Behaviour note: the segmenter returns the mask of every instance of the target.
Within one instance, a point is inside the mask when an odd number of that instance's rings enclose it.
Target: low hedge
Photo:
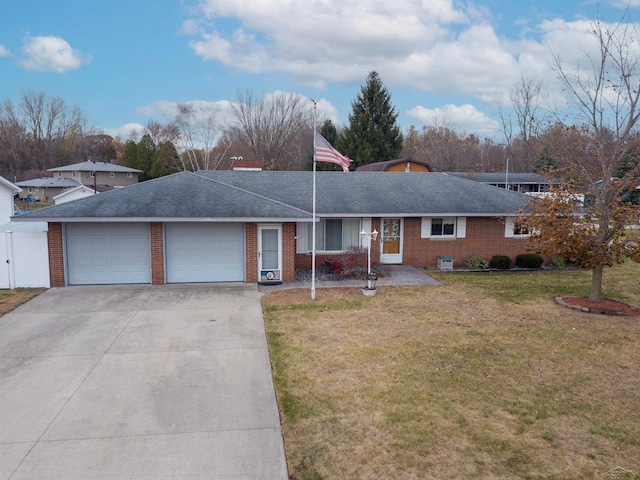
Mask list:
[[[496,255],[491,258],[489,264],[489,268],[496,269],[502,269],[506,270],[511,268],[512,264],[511,258],[507,256],[503,255]]]
[[[539,255],[535,254],[521,254],[516,256],[516,266],[522,268],[540,268],[543,262],[543,258]]]

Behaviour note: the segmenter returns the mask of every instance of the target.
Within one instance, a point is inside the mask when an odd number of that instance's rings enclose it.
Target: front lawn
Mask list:
[[[27,302],[36,296],[44,292],[47,288],[19,288],[11,290],[8,289],[4,290],[0,290],[0,316],[1,316],[13,310],[19,306]]]
[[[382,287],[375,298],[363,298],[360,288],[318,289],[316,301],[311,301],[309,290],[285,290],[265,295],[263,305],[290,474],[297,480],[385,478],[390,479],[579,479],[598,478],[616,466],[640,473],[640,317],[616,317],[600,316],[562,308],[551,300],[555,295],[580,295],[588,292],[589,272],[542,271],[538,272],[444,273],[433,274],[444,284],[439,287]],[[640,305],[640,265],[626,264],[606,271],[604,296]]]

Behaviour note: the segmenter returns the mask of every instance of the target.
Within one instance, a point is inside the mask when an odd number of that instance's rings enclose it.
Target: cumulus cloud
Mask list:
[[[491,119],[472,105],[466,104],[459,106],[448,104],[444,106],[430,109],[420,106],[415,107],[407,112],[407,115],[420,121],[423,125],[434,126],[443,124],[448,125],[452,125],[468,132],[485,135],[493,135],[499,130],[499,123]]]
[[[128,139],[139,139],[142,135],[145,130],[144,126],[142,124],[133,122],[135,123],[128,123],[117,127],[111,128],[101,128],[102,133],[112,136],[114,138],[119,137],[125,141]]]
[[[9,56],[10,55],[10,51],[2,45],[0,43],[0,58]]]
[[[74,50],[67,41],[62,38],[54,36],[36,36],[28,38],[22,48],[23,57],[20,61],[21,66],[28,70],[60,73],[79,68],[82,64],[91,62],[91,57],[83,55],[78,50]]]
[[[452,0],[327,0],[275,0],[268,2],[249,0],[202,0],[195,14],[184,23],[183,31],[191,34],[190,49],[204,60],[217,62],[237,70],[254,73],[288,73],[300,82],[318,88],[326,88],[330,82],[362,82],[371,70],[377,70],[391,88],[408,87],[432,93],[463,94],[489,104],[498,104],[508,98],[508,93],[522,76],[533,76],[554,86],[557,79],[551,67],[553,48],[560,49],[566,62],[570,62],[592,46],[587,22],[551,18],[536,25],[521,25],[518,37],[508,38],[495,32],[496,18],[489,10],[467,2]]]

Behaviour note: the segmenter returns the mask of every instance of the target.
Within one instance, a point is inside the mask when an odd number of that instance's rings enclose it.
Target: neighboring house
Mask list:
[[[14,196],[22,191],[20,187],[14,184],[2,177],[0,177],[0,224],[9,222],[15,211],[14,202]]]
[[[0,176],[0,289],[23,287],[49,287],[49,270],[47,232],[47,222],[9,223],[15,210],[14,203],[14,195],[23,189]]]
[[[81,184],[70,178],[60,178],[42,177],[15,183],[23,190],[18,193],[20,199],[30,199],[34,201],[39,201],[48,202],[52,201],[54,197],[60,194],[63,190],[76,187]]]
[[[508,173],[504,172],[500,173],[461,172],[460,172],[444,172],[446,174],[495,186],[502,188],[507,188],[514,191],[522,193],[537,193],[546,191],[549,187],[548,179],[543,175],[534,173]]]
[[[54,202],[56,205],[64,203],[100,193],[111,190],[114,188],[108,185],[97,185],[95,191],[93,186],[78,185],[78,186],[64,190],[53,198]]]
[[[13,221],[46,221],[49,225],[49,257],[52,286],[127,283],[155,284],[194,282],[242,282],[253,283],[269,280],[294,281],[295,270],[311,268],[312,172],[244,171],[201,171],[178,173],[71,202],[29,212]],[[514,219],[527,202],[525,195],[440,173],[426,173],[422,175],[399,175],[371,172],[317,172],[317,203],[316,248],[318,262],[365,245],[360,232],[380,231],[382,236],[372,246],[372,256],[384,263],[436,268],[439,256],[452,257],[458,266],[469,256],[517,255],[525,252],[525,237],[514,230]]]
[[[428,163],[409,158],[399,159],[374,163],[360,166],[355,170],[361,172],[367,171],[372,172],[433,172],[432,168]]]
[[[74,180],[81,184],[89,186],[100,184],[110,185],[114,187],[118,187],[127,186],[138,183],[138,175],[143,171],[106,162],[100,162],[86,161],[81,163],[48,169],[48,171],[53,172],[55,178],[69,178]]]

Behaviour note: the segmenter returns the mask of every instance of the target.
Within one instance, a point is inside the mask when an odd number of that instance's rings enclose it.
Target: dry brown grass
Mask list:
[[[0,290],[0,316],[1,316],[13,310],[19,306],[25,303],[46,290],[45,288],[17,288],[19,289],[7,290]]]
[[[263,302],[290,472],[295,479],[468,479],[576,479],[601,478],[601,474],[617,466],[640,471],[640,349],[640,319],[634,318],[596,316],[563,308],[552,302],[552,295],[575,293],[588,285],[587,273],[542,272],[538,275],[440,275],[446,284],[439,287],[380,287],[376,298],[363,298],[360,289],[319,289],[313,303],[307,290],[278,291],[265,296]],[[640,267],[623,271],[621,299],[640,303]],[[528,291],[518,303],[508,300],[509,284]],[[546,293],[555,282],[559,291]]]

